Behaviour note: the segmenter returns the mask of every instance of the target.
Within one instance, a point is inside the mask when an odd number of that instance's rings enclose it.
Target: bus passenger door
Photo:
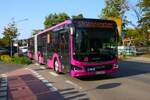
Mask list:
[[[69,33],[66,31],[62,31],[61,33],[60,31],[58,38],[59,36],[59,39],[60,43],[59,41],[60,55],[63,69],[63,73],[65,73],[69,72],[70,67],[69,69],[70,65],[70,61],[69,57],[70,59],[69,54],[70,56],[69,51]]]

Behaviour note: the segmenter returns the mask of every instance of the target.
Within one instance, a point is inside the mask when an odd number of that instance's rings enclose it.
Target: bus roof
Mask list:
[[[65,20],[65,21],[60,23],[56,25],[46,29],[38,33],[37,35],[39,35],[46,32],[56,28],[57,27],[61,26],[65,24],[71,24],[73,22],[70,20]]]
[[[54,29],[58,27],[66,24],[70,24],[74,22],[75,21],[80,21],[84,20],[91,21],[106,22],[112,23],[116,25],[116,22],[112,20],[96,19],[88,18],[80,18],[82,19],[78,19],[66,20],[65,21],[60,23],[56,25],[46,29],[38,33],[37,35],[39,35],[46,32]]]

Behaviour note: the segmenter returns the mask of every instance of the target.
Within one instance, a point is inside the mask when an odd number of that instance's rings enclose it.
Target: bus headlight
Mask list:
[[[113,67],[114,69],[118,69],[119,67],[119,65],[118,64],[114,64]]]
[[[82,70],[82,68],[77,66],[72,65],[72,69],[71,67],[72,70],[78,70],[76,71]]]

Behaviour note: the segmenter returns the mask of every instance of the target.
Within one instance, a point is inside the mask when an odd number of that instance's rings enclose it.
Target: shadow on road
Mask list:
[[[128,77],[137,75],[146,74],[150,73],[150,63],[137,62],[129,61],[123,61],[119,62],[119,64],[120,68],[118,72],[119,73],[117,73],[113,76],[116,78],[124,77]]]
[[[118,87],[122,85],[122,83],[103,83],[105,84],[101,84],[96,87],[85,90],[81,91],[83,92],[92,91],[96,89],[110,89]]]
[[[109,89],[117,87],[121,85],[121,83],[105,83],[107,84],[103,84],[96,87],[96,89]]]

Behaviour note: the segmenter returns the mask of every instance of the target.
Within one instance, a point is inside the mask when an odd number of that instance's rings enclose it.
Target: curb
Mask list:
[[[3,74],[1,75],[0,76],[0,100],[7,100],[8,94],[8,82],[7,75]]]

